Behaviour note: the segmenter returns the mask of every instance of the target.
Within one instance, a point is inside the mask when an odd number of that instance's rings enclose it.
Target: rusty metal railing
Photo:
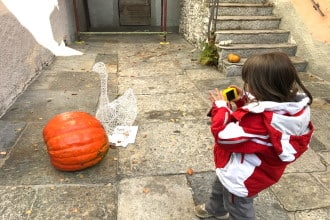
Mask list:
[[[215,35],[216,27],[218,16],[218,14],[219,0],[210,0],[210,14],[208,26],[208,34],[207,32],[208,37],[208,41],[215,40]]]
[[[319,3],[318,3],[313,0],[311,0],[312,4],[313,4],[313,8],[321,14],[321,16],[325,16],[320,7]]]

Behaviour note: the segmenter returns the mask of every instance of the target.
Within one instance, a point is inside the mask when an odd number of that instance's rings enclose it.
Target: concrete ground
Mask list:
[[[99,219],[118,220],[186,220],[198,219],[193,212],[194,205],[204,202],[210,192],[211,181],[215,177],[212,152],[213,144],[206,115],[210,107],[207,92],[217,87],[223,88],[231,84],[242,84],[239,77],[226,77],[213,67],[199,66],[198,61],[199,52],[179,35],[171,34],[167,37],[169,44],[161,45],[162,37],[155,35],[128,35],[84,36],[83,41],[70,46],[85,53],[81,56],[67,57],[57,57],[51,65],[40,74],[0,120],[0,219],[9,220],[33,219],[48,220],[95,220]],[[104,159],[97,165],[81,171],[65,172],[54,169],[50,163],[45,144],[42,137],[42,130],[48,120],[57,114],[69,111],[84,111],[94,115],[96,110],[100,91],[100,81],[98,75],[91,71],[93,64],[99,61],[106,63],[109,71],[109,99],[112,100],[129,88],[134,90],[138,103],[138,115],[135,123],[139,128],[135,143],[125,148],[119,147],[110,149]],[[279,182],[259,195],[255,201],[257,220],[327,220],[330,215],[330,178],[328,167],[330,163],[329,126],[330,116],[329,97],[330,83],[309,74],[301,74],[303,80],[315,97],[312,109],[312,119],[316,129],[310,148],[301,158],[289,167]],[[190,167],[193,171],[192,176],[187,172]]]

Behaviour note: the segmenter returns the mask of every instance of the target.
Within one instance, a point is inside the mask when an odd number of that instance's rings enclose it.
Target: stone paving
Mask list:
[[[197,220],[193,212],[194,205],[205,201],[210,191],[211,182],[215,176],[212,156],[213,140],[209,130],[209,119],[205,116],[210,107],[207,92],[217,87],[223,88],[231,84],[241,84],[240,77],[226,77],[214,67],[206,67],[198,64],[199,51],[177,34],[170,34],[167,39],[169,44],[161,45],[162,37],[155,35],[129,35],[83,36],[83,41],[69,46],[85,53],[81,56],[65,57],[57,57],[52,64],[37,77],[0,120],[0,217],[5,220],[37,219],[43,220],[50,219],[95,220],[99,219],[120,220]],[[112,100],[129,88],[134,90],[138,103],[138,115],[135,123],[139,128],[135,143],[125,148],[119,147],[110,149],[105,158],[95,166],[81,171],[71,172],[58,171],[51,166],[45,145],[42,138],[42,130],[48,120],[57,114],[69,111],[84,111],[94,115],[96,110],[100,88],[100,81],[98,75],[91,71],[93,64],[100,61],[106,63],[109,74],[109,99]],[[259,194],[255,201],[257,220],[328,220],[330,215],[330,178],[328,167],[330,163],[329,126],[329,95],[330,83],[307,73],[300,75],[315,97],[312,110],[312,118],[316,128],[310,149],[295,163],[289,166],[282,178],[277,184]],[[194,171],[191,176],[187,171],[190,167]]]

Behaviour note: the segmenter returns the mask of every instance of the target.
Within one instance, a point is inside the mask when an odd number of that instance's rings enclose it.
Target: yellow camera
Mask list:
[[[225,101],[229,101],[236,100],[238,98],[238,94],[236,89],[231,87],[227,88],[223,90],[222,89],[222,93],[223,97],[227,100]]]

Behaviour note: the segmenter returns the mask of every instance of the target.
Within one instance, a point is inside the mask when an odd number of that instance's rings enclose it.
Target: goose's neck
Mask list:
[[[101,88],[99,100],[99,105],[101,106],[106,104],[109,103],[108,94],[107,85],[108,81],[108,77],[107,73],[103,74],[104,73],[100,74]]]

